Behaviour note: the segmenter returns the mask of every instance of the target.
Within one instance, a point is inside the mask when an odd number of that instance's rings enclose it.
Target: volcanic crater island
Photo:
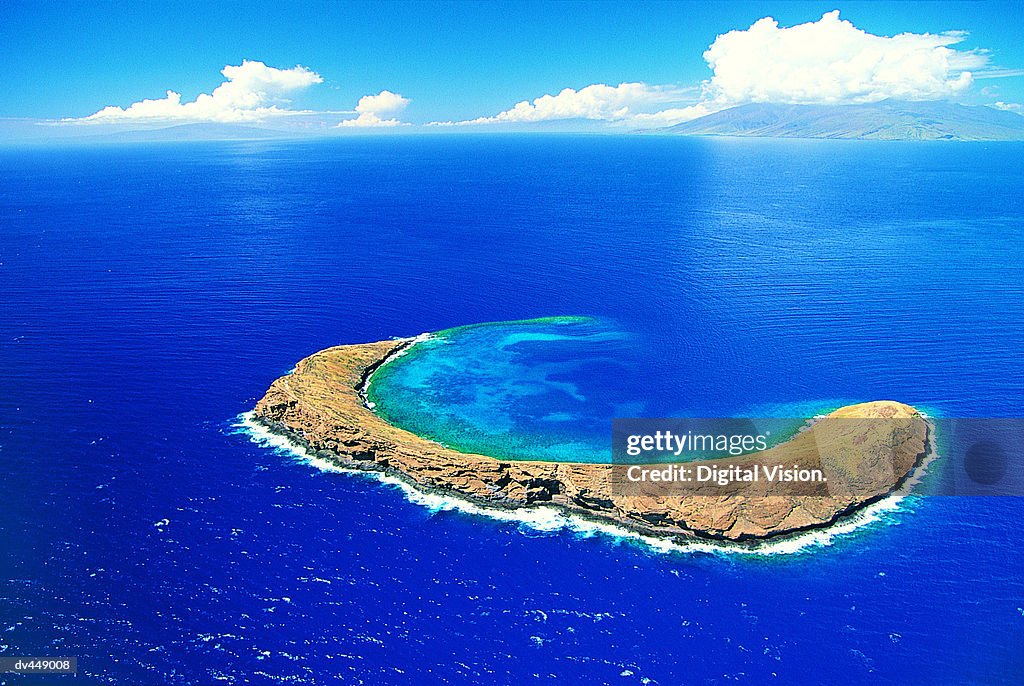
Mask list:
[[[686,463],[692,469],[702,465],[733,473],[782,466],[828,475],[825,480],[795,483],[770,480],[700,483],[676,491],[658,482],[625,483],[626,465],[540,456],[518,459],[453,447],[390,423],[367,393],[381,370],[406,358],[418,347],[443,342],[455,332],[474,328],[462,327],[419,337],[331,347],[300,360],[291,372],[275,380],[253,410],[254,420],[271,431],[285,436],[321,457],[347,468],[383,472],[402,478],[422,490],[450,494],[494,508],[516,509],[551,505],[593,521],[621,526],[644,535],[679,540],[699,538],[735,542],[751,542],[827,527],[873,503],[905,489],[912,474],[930,454],[930,427],[925,417],[912,406],[886,399],[844,406],[809,422],[805,427],[764,450]],[[505,331],[503,344],[513,348],[531,335]],[[555,327],[580,320],[563,318],[526,321]],[[536,338],[557,340],[560,333],[533,334]],[[639,465],[655,470],[664,464]]]

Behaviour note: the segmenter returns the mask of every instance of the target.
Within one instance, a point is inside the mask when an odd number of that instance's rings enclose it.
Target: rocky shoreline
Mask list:
[[[623,465],[509,460],[455,451],[387,423],[368,407],[364,390],[375,371],[420,339],[413,338],[327,348],[300,361],[291,373],[276,380],[256,406],[253,417],[264,426],[304,445],[308,450],[345,467],[386,472],[408,480],[421,489],[454,494],[493,507],[515,508],[552,504],[591,520],[623,526],[645,535],[737,541],[764,539],[824,527],[897,491],[929,453],[929,425],[913,407],[891,401],[881,401],[843,407],[787,441],[762,452],[714,461],[714,465],[744,468],[768,463],[823,467],[829,474],[829,483],[797,486],[763,482],[757,484],[705,485],[680,495],[650,484],[622,486]]]

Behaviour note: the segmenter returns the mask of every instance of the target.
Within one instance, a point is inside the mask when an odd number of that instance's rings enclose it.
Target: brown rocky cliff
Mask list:
[[[559,505],[580,514],[655,535],[700,536],[733,540],[764,538],[825,525],[891,492],[904,480],[927,451],[928,425],[912,407],[888,400],[845,407],[828,416],[833,418],[892,421],[837,422],[814,427],[771,449],[733,459],[716,460],[715,465],[792,464],[820,468],[830,475],[826,491],[818,483],[801,492],[788,485],[784,495],[776,494],[780,487],[772,482],[723,489],[712,484],[688,491],[684,497],[650,485],[621,487],[622,465],[529,461],[509,461],[455,451],[391,425],[366,407],[360,392],[369,374],[391,356],[412,343],[411,339],[332,347],[299,361],[294,372],[275,381],[254,409],[256,417],[274,430],[285,433],[344,466],[397,472],[424,488],[450,491],[494,505],[520,507],[543,503]]]

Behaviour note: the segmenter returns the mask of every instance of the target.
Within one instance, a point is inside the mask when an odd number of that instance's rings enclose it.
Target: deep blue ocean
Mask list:
[[[565,315],[592,317],[630,336],[633,375],[590,374],[591,383],[649,403],[635,413],[675,410],[725,417],[891,397],[948,417],[1021,417],[1024,396],[1024,145],[711,140],[651,137],[413,136],[295,143],[255,142],[0,149],[0,655],[78,655],[78,676],[37,681],[0,675],[0,684],[338,684],[523,683],[678,684],[764,683],[1017,684],[1024,682],[1024,499],[911,497],[842,535],[762,554],[739,554],[704,545],[667,551],[584,528],[497,520],[433,504],[372,477],[332,471],[256,442],[236,425],[272,381],[315,350],[477,323]]]

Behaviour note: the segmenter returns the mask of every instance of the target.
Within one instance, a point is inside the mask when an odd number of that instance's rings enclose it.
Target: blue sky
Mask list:
[[[724,33],[747,30],[760,18],[772,16],[782,29],[821,20],[822,15],[837,8],[854,29],[879,37],[965,31],[946,46],[914,46],[926,51],[955,50],[954,64],[937,87],[922,76],[912,99],[948,98],[973,104],[1000,104],[1009,109],[1024,101],[1024,43],[1020,39],[1024,3],[754,2],[588,3],[299,3],[22,2],[7,0],[0,9],[0,117],[54,120],[89,117],[109,106],[125,108],[142,99],[161,99],[172,89],[185,104],[227,80],[220,70],[250,60],[280,71],[302,65],[312,77],[272,84],[273,98],[256,106],[253,122],[297,120],[267,108],[314,112],[321,125],[359,117],[356,106],[364,96],[383,97],[364,101],[362,122],[370,124],[452,122],[493,118],[517,103],[597,84],[646,84],[640,88],[595,92],[550,103],[550,110],[526,112],[519,119],[580,119],[561,114],[563,104],[584,107],[585,118],[603,123],[640,122],[636,115],[670,111],[675,120],[752,99],[810,101],[819,96],[781,85],[733,84],[731,92],[718,82],[710,95],[706,85],[715,73],[702,54]],[[860,92],[845,82],[829,101],[879,99],[891,85]],[[722,63],[742,72],[750,51],[773,49],[752,44],[731,46]],[[806,56],[777,59],[791,74],[762,73],[763,80],[791,81],[808,60]],[[251,68],[237,79],[271,83],[279,73]],[[955,80],[961,71],[971,71],[970,83]],[[114,112],[120,122],[139,119]]]

